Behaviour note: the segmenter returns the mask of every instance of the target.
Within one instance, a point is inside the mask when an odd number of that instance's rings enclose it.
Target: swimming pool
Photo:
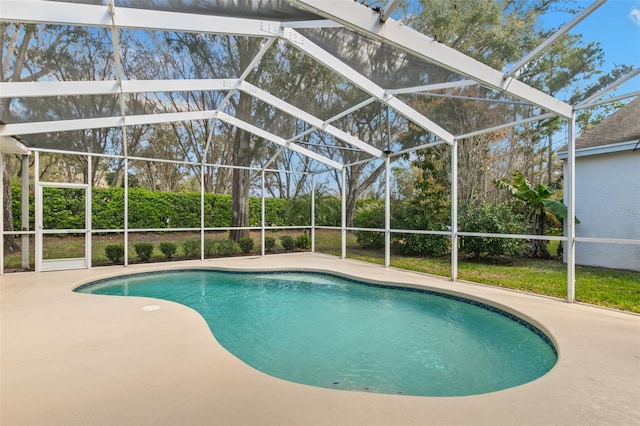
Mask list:
[[[428,291],[375,285],[327,274],[292,272],[233,272],[209,270],[184,270],[131,275],[82,285],[76,291],[95,294],[151,297],[174,301],[193,308],[203,316],[219,343],[242,361],[263,372],[286,380],[320,387],[382,393],[427,396],[461,396],[497,391],[529,382],[547,373],[557,361],[556,351],[547,336],[534,326],[508,313],[481,303]]]

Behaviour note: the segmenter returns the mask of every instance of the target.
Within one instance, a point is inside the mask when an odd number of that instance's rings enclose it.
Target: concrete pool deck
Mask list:
[[[152,264],[58,272],[9,274],[0,277],[1,324],[0,419],[1,425],[453,425],[640,425],[640,316],[468,283],[463,283],[320,254],[301,253],[268,256]],[[200,314],[180,304],[154,299],[101,296],[71,292],[77,285],[102,277],[153,270],[204,267],[239,269],[308,269],[334,272],[371,280],[422,286],[481,299],[519,313],[546,331],[558,346],[559,361],[546,376],[527,384],[494,393],[463,397],[413,397],[332,390],[291,383],[260,373],[235,358],[217,343]],[[159,305],[159,310],[142,310],[148,305]]]

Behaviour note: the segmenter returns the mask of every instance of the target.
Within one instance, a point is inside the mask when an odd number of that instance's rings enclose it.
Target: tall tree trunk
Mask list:
[[[544,210],[544,206],[537,208],[531,215],[530,220],[533,227],[533,235],[546,235],[546,219]],[[550,257],[547,247],[549,241],[536,239],[531,241],[531,250],[530,257],[537,258],[546,259]]]
[[[249,201],[250,179],[250,170],[234,168],[232,176],[232,227],[247,227],[249,224]],[[251,158],[249,154],[250,134],[237,128],[234,143],[234,165],[241,166],[249,166],[251,162]],[[237,243],[241,238],[249,237],[249,231],[245,229],[233,229],[230,233],[230,239]]]
[[[7,155],[4,162],[4,170],[0,171],[0,172],[4,173],[3,188],[3,206],[4,222],[2,226],[5,231],[13,231],[13,215],[11,205],[12,207],[11,180],[11,164]],[[12,253],[20,249],[17,243],[14,235],[4,235],[4,248],[7,253]],[[1,258],[0,261],[4,261]]]
[[[249,194],[251,181],[250,180],[250,170],[234,168],[232,175],[232,227],[245,227],[249,226]],[[251,165],[252,160],[251,143],[251,138],[249,133],[237,127],[234,137],[232,161],[234,165],[247,167]],[[241,92],[238,104],[238,117],[243,120],[250,115],[251,99],[245,94]],[[249,237],[249,231],[244,229],[232,229],[229,238],[237,243],[241,238]]]

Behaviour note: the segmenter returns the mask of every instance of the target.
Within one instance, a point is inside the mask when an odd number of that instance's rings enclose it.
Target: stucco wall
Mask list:
[[[576,157],[576,215],[581,223],[576,225],[576,237],[587,237],[640,239],[640,150]],[[576,264],[589,265],[620,269],[640,270],[640,245],[607,244],[579,242],[576,245]]]

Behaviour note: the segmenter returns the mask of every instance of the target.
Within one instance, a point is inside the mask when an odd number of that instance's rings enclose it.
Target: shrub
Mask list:
[[[142,242],[134,244],[134,248],[137,254],[142,261],[146,261],[150,259],[153,251],[154,245],[151,243],[145,242]]]
[[[193,257],[200,256],[200,240],[198,239],[193,239],[189,240],[185,240],[183,243],[183,250],[186,256],[189,257]]]
[[[280,240],[282,247],[286,250],[290,251],[294,249],[295,245],[295,241],[293,237],[288,235],[284,235],[286,236],[282,236]]]
[[[177,245],[175,243],[171,242],[161,242],[159,246],[160,250],[165,256],[167,259],[171,259],[172,257],[175,253],[177,249]]]
[[[204,242],[204,252],[205,256],[212,256],[216,254],[217,250],[216,245],[218,244],[219,240],[213,239],[205,239]]]
[[[266,236],[264,240],[265,244],[265,250],[268,251],[272,251],[274,248],[276,241],[277,240],[273,237]]]
[[[489,202],[485,202],[478,206],[470,205],[462,210],[459,219],[460,230],[467,232],[506,234],[528,234],[528,223],[524,216],[512,212],[508,203],[496,204]],[[528,248],[528,241],[516,239],[481,237],[462,237],[460,247],[461,251],[478,258],[484,255],[489,256],[516,256],[525,254]]]
[[[295,240],[295,247],[304,250],[308,249],[310,247],[311,243],[310,237],[305,233],[298,236]]]
[[[362,228],[384,228],[385,220],[384,203],[377,201],[369,201],[360,205],[356,210],[354,217],[354,226]],[[360,247],[366,249],[379,249],[384,247],[385,237],[383,232],[369,231],[355,231],[356,239]]]
[[[401,254],[411,256],[442,256],[448,253],[450,249],[450,240],[449,236],[419,234],[394,234],[391,244],[394,250]]]
[[[243,253],[246,254],[250,253],[253,249],[254,245],[254,243],[253,239],[247,237],[245,238],[241,238],[239,241],[239,245]]]
[[[124,255],[124,247],[121,245],[114,244],[112,245],[108,245],[104,248],[106,257],[114,264],[117,264]]]
[[[241,252],[241,248],[239,244],[231,240],[227,239],[223,239],[219,240],[215,240],[214,249],[215,254],[222,257],[229,257],[237,255]]]
[[[415,234],[403,234],[393,233],[391,241],[392,247],[396,253],[412,256],[441,256],[447,254],[450,249],[450,237],[441,235]],[[414,204],[405,202],[396,204],[392,206],[392,228],[399,229],[423,230],[438,231],[448,231],[449,227],[438,218],[419,206]]]

